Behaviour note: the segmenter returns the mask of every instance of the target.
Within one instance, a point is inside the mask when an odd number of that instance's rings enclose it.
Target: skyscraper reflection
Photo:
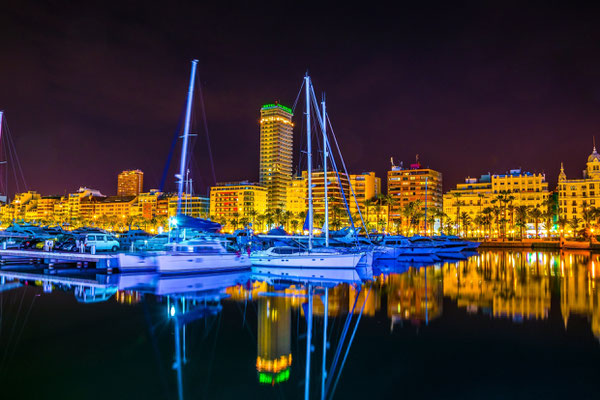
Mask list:
[[[276,292],[270,287],[267,292],[258,298],[258,325],[256,370],[257,369],[259,382],[263,384],[274,384],[283,382],[289,379],[292,360],[291,347],[291,303],[290,298],[276,295],[270,296]]]

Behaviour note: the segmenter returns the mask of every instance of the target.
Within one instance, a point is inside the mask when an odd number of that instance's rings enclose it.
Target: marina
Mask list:
[[[138,2],[62,2],[42,1],[1,3],[0,124],[0,394],[1,399],[288,400],[389,399],[447,400],[514,399],[596,399],[600,391],[600,157],[596,141],[600,103],[600,4],[517,2],[337,4],[326,2]]]
[[[477,379],[482,388],[497,385],[498,393],[508,396],[519,390],[532,396],[576,394],[582,398],[592,398],[598,389],[597,375],[600,352],[600,258],[596,253],[482,250],[468,259],[429,264],[394,261],[358,269],[306,269],[255,267],[247,271],[166,277],[152,272],[106,274],[98,270],[61,269],[50,275],[26,265],[6,265],[0,272],[1,311],[0,356],[4,358],[0,382],[12,382],[3,393],[25,399],[38,398],[48,391],[61,398],[76,388],[89,398],[102,398],[117,390],[120,397],[175,398],[258,396],[262,398],[339,398],[368,395],[386,398],[397,393],[397,385],[385,381],[405,382],[402,393],[437,398],[479,398],[482,389],[473,390],[471,380],[457,379],[467,373]],[[446,369],[432,384],[430,377],[433,358],[437,368]],[[24,392],[19,387],[31,378],[41,384]],[[387,378],[380,384],[366,388],[363,380]],[[471,368],[490,358],[494,361],[484,370]],[[235,386],[223,377],[235,369]],[[91,383],[110,378],[110,386],[95,386]],[[562,379],[573,380],[568,389],[560,384]],[[31,354],[37,354],[35,366],[31,367]],[[527,370],[527,379],[517,378]]]

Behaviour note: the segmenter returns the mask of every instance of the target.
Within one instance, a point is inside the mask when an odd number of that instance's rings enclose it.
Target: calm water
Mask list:
[[[482,251],[466,260],[422,266],[397,263],[351,273],[316,272],[320,277],[294,277],[294,271],[279,271],[280,276],[258,271],[211,276],[160,279],[150,274],[115,276],[62,272],[51,276],[15,266],[3,267],[4,280],[0,297],[0,382],[4,399],[176,399],[182,397],[188,399],[303,399],[306,373],[307,316],[312,307],[312,343],[309,398],[321,398],[325,301],[327,295],[328,346],[326,364],[329,374],[326,383],[328,398],[417,398],[421,399],[540,398],[597,398],[600,394],[600,256],[587,253]]]

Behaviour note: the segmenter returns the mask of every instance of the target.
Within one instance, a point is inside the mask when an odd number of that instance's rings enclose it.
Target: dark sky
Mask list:
[[[446,190],[468,175],[504,171],[516,167],[546,173],[553,189],[561,160],[565,162],[567,176],[579,176],[592,147],[592,136],[600,134],[600,12],[573,2],[503,2],[415,2],[387,7],[380,2],[342,3],[337,6],[284,1],[246,3],[186,1],[170,2],[30,2],[5,0],[0,3],[0,109],[4,109],[29,188],[45,194],[69,192],[84,184],[110,194],[116,192],[116,175],[121,169],[140,168],[145,172],[146,189],[158,186],[185,99],[191,59],[197,57],[218,181],[258,179],[259,129],[259,106],[276,100],[292,105],[306,70],[310,70],[317,92],[327,92],[328,109],[350,171],[375,170],[383,179],[391,156],[409,163],[418,152],[423,163],[443,172]],[[195,182],[209,182],[211,177],[201,122],[197,123],[198,141],[195,147]]]

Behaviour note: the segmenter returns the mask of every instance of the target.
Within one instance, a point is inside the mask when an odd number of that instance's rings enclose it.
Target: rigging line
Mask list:
[[[216,176],[211,145],[207,121],[205,105],[204,101],[204,97],[201,84],[199,79],[197,79],[198,93],[201,105],[202,114],[206,140],[208,151],[209,158],[211,166],[212,178],[212,185],[216,184]]]
[[[14,154],[15,163],[21,176],[25,191],[26,191],[28,187],[23,171],[17,152],[15,143],[11,133],[9,129],[7,129],[7,134],[6,136],[9,140],[11,144],[10,146]]]
[[[217,342],[221,325],[222,325],[222,309],[218,316],[218,321],[213,344],[213,349],[212,347],[210,358],[208,371],[206,374],[206,382],[204,386],[204,398],[207,398],[206,394],[208,390],[208,386],[210,383],[210,378],[211,376],[215,353],[216,353]]]
[[[19,192],[20,188],[19,181],[18,182],[16,167],[15,169],[14,164],[16,164],[15,157],[17,155],[13,155],[13,151],[8,134],[8,129],[6,133],[4,136],[7,138],[6,147],[8,151],[8,157],[7,162],[10,163],[12,172],[13,173],[15,189],[15,193]],[[7,192],[8,194],[8,189]]]
[[[35,302],[38,296],[34,294],[32,301],[23,321],[21,328],[18,335],[17,335],[13,349],[10,356],[9,357],[9,362],[14,356],[14,354],[22,337],[23,331],[27,322],[32,309]]]
[[[330,128],[330,130],[337,148],[344,171],[348,174],[344,159],[342,157],[340,148],[329,117],[327,113],[327,122]],[[351,190],[352,195],[353,195],[358,212],[359,215],[367,236],[367,240],[371,241],[369,233],[365,223],[355,194],[352,185],[349,185]],[[355,235],[356,237],[356,232]]]
[[[330,376],[327,379],[325,390],[326,394],[327,393],[331,384],[337,364],[347,333],[360,293],[362,290],[362,286],[357,293],[355,299],[351,312],[347,316],[337,349],[329,371]]]
[[[7,359],[8,354],[9,346],[12,340],[17,323],[24,299],[28,286],[23,287],[23,293],[20,300],[19,305],[8,339],[6,343],[6,350],[3,357],[2,361],[0,364],[0,372],[4,367],[5,363]]]
[[[329,399],[332,400],[338,383],[350,350],[351,345],[353,341],[363,313],[364,309],[369,297],[371,290],[371,286],[369,286],[369,290],[361,308],[359,315],[356,322],[349,342],[343,359],[333,387]]]
[[[165,165],[160,183],[159,190],[164,193],[165,186],[172,158],[178,141],[179,135],[181,131],[183,120],[185,113],[185,104],[179,116],[178,123],[173,135],[170,148]]]
[[[334,156],[332,150],[330,159],[333,167],[335,169],[339,187],[343,198],[345,207],[348,214],[351,226],[354,232],[354,238],[356,243],[358,243],[358,236],[355,228],[354,221],[351,214],[345,192],[342,185],[341,179]],[[312,91],[311,96],[314,108],[318,110],[318,105],[316,100],[316,96],[314,91],[314,87],[311,87]],[[317,112],[317,118],[320,124],[322,133],[325,129],[325,122]],[[344,165],[346,177],[349,181],[350,178],[348,173]],[[342,156],[338,149],[339,156],[343,163]],[[327,143],[330,141],[325,136]],[[350,182],[348,182],[351,189],[352,187]],[[328,148],[331,150],[331,146],[329,144]],[[326,113],[327,120],[329,119]],[[353,196],[354,194],[352,189]]]
[[[306,80],[302,79],[302,83],[300,88],[293,105],[292,110],[293,111],[295,111],[297,104],[298,101],[301,95],[303,87],[304,87],[305,81]]]
[[[148,308],[148,304],[144,299],[143,304],[144,317],[146,321],[146,324],[150,338],[150,340],[157,365],[158,373],[160,380],[161,387],[164,395],[166,395],[165,398],[170,398],[169,394],[169,386],[165,378],[166,374],[165,373],[163,363],[162,365],[160,350],[158,344],[157,338],[155,334],[155,330],[152,323],[152,319]]]

